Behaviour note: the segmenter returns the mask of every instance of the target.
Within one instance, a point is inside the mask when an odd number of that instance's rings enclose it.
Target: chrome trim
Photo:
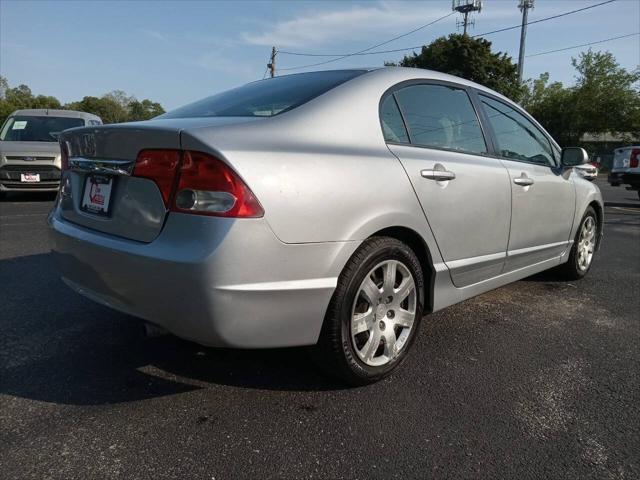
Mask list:
[[[451,261],[447,261],[446,264],[451,270],[459,270],[457,269],[468,270],[475,269],[481,267],[498,264],[504,261],[507,256],[506,252],[501,252],[497,253],[467,258]]]
[[[513,182],[518,185],[523,186],[529,186],[534,184],[534,180],[525,176],[520,176],[522,177],[517,177],[513,179]]]
[[[98,173],[116,175],[131,176],[136,162],[132,160],[112,160],[90,159],[79,157],[74,157],[69,159],[69,170],[91,173]]]
[[[455,179],[456,177],[454,172],[443,170],[430,170],[424,169],[426,170],[421,170],[421,176],[425,178],[434,180],[439,181],[447,181]]]
[[[541,245],[514,250],[509,250],[507,253],[507,257],[512,257],[520,255],[532,253],[536,252],[555,248],[563,246],[569,246],[574,241],[562,241],[553,243]]]

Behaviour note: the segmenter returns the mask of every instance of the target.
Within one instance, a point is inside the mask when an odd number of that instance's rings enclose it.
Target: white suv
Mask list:
[[[60,179],[61,163],[61,153],[57,138],[59,133],[69,128],[102,125],[100,117],[89,113],[67,110],[40,109],[16,110],[6,120],[0,130],[0,197],[6,191],[57,191]]]
[[[609,182],[612,186],[619,186],[622,184],[628,184],[627,190],[636,190],[640,199],[640,146],[630,146],[617,149],[614,152],[613,166],[608,178]]]

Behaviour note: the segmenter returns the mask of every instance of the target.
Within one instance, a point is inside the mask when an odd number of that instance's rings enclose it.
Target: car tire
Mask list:
[[[312,358],[319,367],[327,373],[355,386],[373,383],[387,376],[405,360],[419,329],[424,306],[424,279],[420,263],[414,252],[404,243],[394,238],[386,237],[371,237],[362,244],[349,260],[340,276],[326,314],[319,341],[312,351]],[[373,302],[368,297],[377,297]]]
[[[580,223],[570,252],[568,261],[559,267],[558,272],[565,280],[577,280],[583,278],[589,271],[593,262],[593,256],[597,247],[598,239],[601,229],[596,212],[592,207],[588,207]],[[586,230],[589,230],[589,225],[593,226],[592,233],[585,239]],[[588,259],[584,256],[588,255]]]

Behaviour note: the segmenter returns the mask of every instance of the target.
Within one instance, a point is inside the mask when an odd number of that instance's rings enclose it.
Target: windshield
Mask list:
[[[355,77],[365,73],[365,70],[342,70],[304,73],[268,79],[247,84],[238,88],[223,92],[177,109],[155,118],[175,118],[229,116],[241,116],[264,117],[273,116],[301,105],[337,86]]]
[[[24,141],[47,142],[57,142],[56,135],[66,129],[85,125],[84,119],[79,118],[44,116],[15,116],[9,118],[5,124],[0,135],[0,141]]]

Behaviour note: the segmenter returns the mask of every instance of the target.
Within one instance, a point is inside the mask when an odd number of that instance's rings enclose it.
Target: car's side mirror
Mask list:
[[[584,148],[576,147],[567,147],[562,150],[561,159],[561,163],[563,167],[573,167],[584,164],[588,163],[589,159],[588,154]]]

